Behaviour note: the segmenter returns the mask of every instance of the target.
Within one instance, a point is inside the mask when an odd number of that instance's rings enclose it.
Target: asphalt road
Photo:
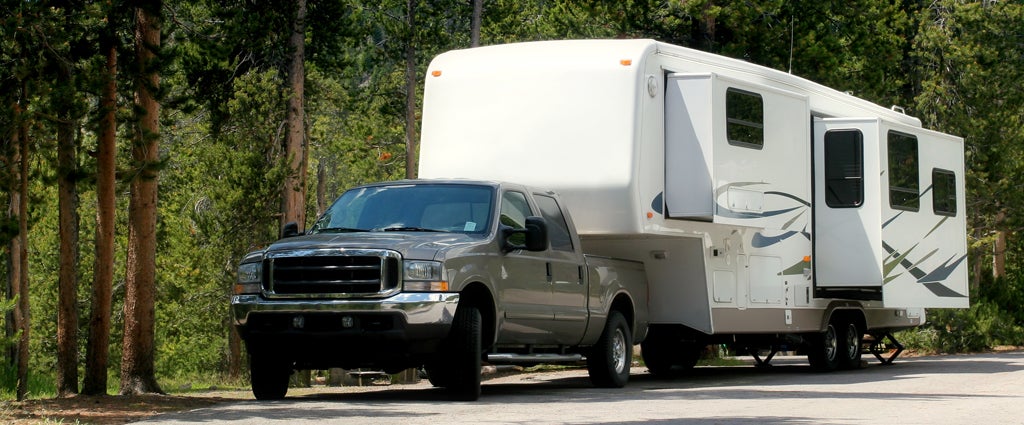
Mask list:
[[[668,380],[656,378],[641,367],[634,367],[629,385],[621,390],[592,388],[584,370],[576,370],[511,376],[485,381],[479,402],[448,402],[443,393],[427,384],[336,389],[330,388],[276,402],[243,401],[203,409],[154,417],[145,424],[331,424],[536,424],[985,424],[1024,424],[1024,351],[990,354],[903,358],[891,366],[882,366],[872,359],[864,369],[824,374],[812,372],[802,357],[777,358],[769,369],[746,366],[697,368],[691,376]]]

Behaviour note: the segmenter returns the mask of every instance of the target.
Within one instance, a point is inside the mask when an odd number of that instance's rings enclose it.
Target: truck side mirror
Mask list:
[[[525,218],[525,228],[517,229],[503,224],[500,229],[503,242],[503,251],[508,252],[515,250],[542,251],[546,250],[548,244],[546,223],[543,218],[533,216]],[[525,243],[521,245],[510,241],[511,237],[520,234],[524,236],[521,238]]]
[[[298,226],[297,222],[288,222],[282,226],[280,238],[282,239],[297,236],[299,235]]]
[[[525,246],[528,251],[543,251],[547,249],[548,244],[548,240],[546,223],[542,217],[526,217],[526,244]]]

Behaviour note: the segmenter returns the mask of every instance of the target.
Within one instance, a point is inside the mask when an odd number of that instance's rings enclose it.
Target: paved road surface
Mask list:
[[[802,358],[777,358],[770,369],[757,369],[750,366],[697,368],[693,376],[670,380],[656,379],[641,368],[634,368],[629,385],[622,389],[593,389],[584,370],[512,376],[484,382],[481,399],[476,402],[451,402],[427,384],[351,389],[329,389],[276,402],[243,401],[189,412],[161,415],[143,423],[152,424],[401,424],[405,425],[458,423],[477,424],[942,424],[1024,424],[1024,351],[992,354],[909,358],[901,358],[894,366],[882,366],[873,360],[862,370],[822,374],[812,372]]]

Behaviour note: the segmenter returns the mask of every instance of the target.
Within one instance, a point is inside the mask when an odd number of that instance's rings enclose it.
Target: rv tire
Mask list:
[[[839,345],[841,358],[840,368],[845,369],[859,369],[861,365],[863,332],[856,323],[849,321],[842,325],[842,332],[839,333],[840,341]]]
[[[811,335],[808,339],[808,361],[813,369],[820,372],[829,372],[838,369],[841,360],[840,353],[841,346],[840,337],[834,322],[829,322],[824,332]]]

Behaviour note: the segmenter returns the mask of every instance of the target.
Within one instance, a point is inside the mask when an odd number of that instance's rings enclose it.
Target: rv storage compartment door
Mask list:
[[[814,220],[813,233],[814,249],[812,260],[815,288],[820,289],[847,289],[880,288],[883,283],[882,274],[883,251],[881,233],[881,192],[879,154],[879,120],[872,118],[858,119],[814,119],[814,191],[813,202]]]
[[[709,221],[713,220],[713,193],[711,169],[712,159],[712,109],[712,74],[670,74],[667,78],[665,104],[665,199],[668,218],[688,219]]]

